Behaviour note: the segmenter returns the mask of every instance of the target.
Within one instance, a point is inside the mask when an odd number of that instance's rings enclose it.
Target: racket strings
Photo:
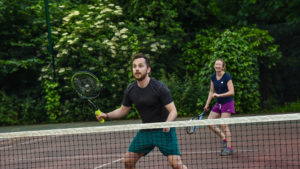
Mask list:
[[[78,76],[74,77],[74,86],[77,92],[81,95],[88,98],[93,98],[99,96],[100,86],[97,80],[93,77],[89,75],[82,74],[80,75],[76,75]]]

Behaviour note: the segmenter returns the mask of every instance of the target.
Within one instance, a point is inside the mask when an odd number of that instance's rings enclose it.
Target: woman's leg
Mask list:
[[[223,140],[225,139],[225,135],[220,129],[220,128],[214,125],[210,125],[208,126],[211,131],[212,131],[216,134]],[[221,115],[222,114],[211,111],[208,117],[208,119],[216,119],[221,117]]]
[[[226,140],[226,144],[223,144],[227,146],[225,147],[224,148],[221,153],[222,156],[232,155],[233,153],[231,136],[231,132],[229,126],[230,125],[224,124],[221,125],[222,130],[225,134]],[[231,113],[229,113],[225,112],[227,113],[222,113],[221,118],[229,118],[231,117]]]
[[[231,132],[229,126],[230,125],[224,124],[221,125],[222,130],[225,135],[225,138],[227,142],[227,147],[231,147]],[[231,117],[231,113],[222,113],[221,118],[229,118]]]

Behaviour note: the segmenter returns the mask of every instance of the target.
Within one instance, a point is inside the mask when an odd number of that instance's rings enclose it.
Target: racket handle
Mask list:
[[[101,115],[102,112],[98,109],[96,112],[96,113],[98,116]],[[104,123],[105,120],[103,118],[100,122],[100,123]]]

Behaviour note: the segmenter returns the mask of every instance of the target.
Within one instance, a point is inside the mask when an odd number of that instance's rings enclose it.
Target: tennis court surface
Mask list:
[[[228,119],[223,119],[187,121],[180,121],[165,123],[139,124],[133,124],[106,126],[48,130],[0,133],[0,169],[7,169],[100,169],[109,168],[124,169],[124,155],[127,150],[132,139],[138,130],[143,129],[153,129],[175,127],[183,162],[190,169],[234,168],[245,169],[272,169],[276,168],[289,169],[300,169],[300,113],[289,114],[261,116],[235,117]],[[221,139],[208,129],[208,125],[219,125],[222,124],[229,124],[232,135],[232,146],[234,150],[234,154],[229,156],[220,156],[221,146]],[[139,160],[136,167],[140,169],[167,169],[171,168],[168,164],[166,156],[165,158],[156,147],[152,152]],[[190,135],[186,133],[186,126],[200,126],[196,133]]]

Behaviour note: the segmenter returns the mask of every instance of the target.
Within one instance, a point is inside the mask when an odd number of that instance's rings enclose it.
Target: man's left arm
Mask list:
[[[165,104],[165,108],[168,110],[169,114],[168,117],[166,121],[167,122],[175,121],[175,120],[177,117],[177,110],[175,105],[173,101],[172,102],[166,105]],[[165,132],[169,132],[170,130],[170,128],[164,128],[163,131]]]
[[[177,110],[175,105],[173,101],[172,102],[166,105],[165,104],[165,108],[168,110],[169,114],[168,117],[166,121],[167,122],[175,121],[175,120],[177,117]]]

